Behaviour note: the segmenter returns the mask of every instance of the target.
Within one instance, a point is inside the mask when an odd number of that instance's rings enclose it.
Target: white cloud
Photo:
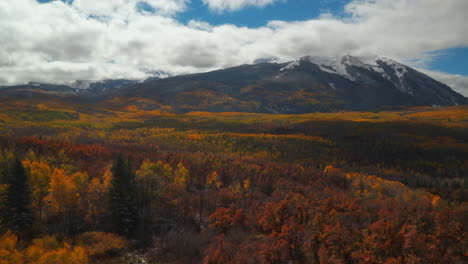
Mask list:
[[[143,4],[153,9],[158,15],[172,15],[183,11],[187,8],[187,4],[192,0],[74,0],[72,4],[76,9],[89,15],[100,16],[107,18],[118,18],[123,19],[128,18],[138,13],[139,6]]]
[[[284,62],[306,55],[333,55],[348,54],[359,55],[376,54],[396,59],[412,66],[424,67],[441,50],[453,47],[468,47],[468,32],[465,22],[468,0],[447,0],[442,3],[438,0],[355,0],[346,6],[349,17],[341,18],[327,14],[311,20],[294,22],[272,21],[264,26],[256,28],[240,27],[233,25],[211,25],[204,21],[194,20],[184,25],[175,19],[174,15],[187,9],[191,0],[144,0],[156,13],[145,12],[138,9],[139,0],[74,0],[72,4],[66,4],[60,1],[40,5],[34,0],[0,0],[0,84],[11,84],[32,81],[65,82],[80,79],[127,78],[139,79],[148,76],[147,71],[161,70],[175,74],[197,72],[249,63],[257,59],[274,57]],[[245,6],[246,1],[234,1],[232,7]],[[260,5],[273,1],[252,1]]]
[[[158,12],[161,14],[167,14],[171,15],[177,13],[185,11],[187,7],[187,4],[192,1],[190,0],[146,0],[146,2]]]
[[[272,4],[276,2],[284,1],[286,0],[203,0],[203,4],[204,3],[212,10],[219,12],[221,12],[225,10],[230,11],[236,11],[250,6],[257,7],[264,7],[268,5]]]

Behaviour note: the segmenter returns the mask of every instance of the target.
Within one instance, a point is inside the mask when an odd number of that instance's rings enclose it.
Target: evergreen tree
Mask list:
[[[137,192],[135,177],[132,171],[131,165],[129,161],[125,162],[121,154],[119,155],[111,169],[113,176],[109,192],[110,196],[110,205],[114,227],[119,234],[129,236],[136,230],[138,222]]]
[[[0,150],[0,184],[8,184],[9,180],[8,178],[10,174],[10,166],[13,160],[13,155],[11,152],[5,151]]]
[[[31,191],[27,179],[26,172],[20,160],[16,159],[15,160],[11,169],[9,180],[9,184],[6,201],[7,205],[6,220],[8,227],[17,232],[25,231],[32,226],[33,220],[33,215],[31,207]]]

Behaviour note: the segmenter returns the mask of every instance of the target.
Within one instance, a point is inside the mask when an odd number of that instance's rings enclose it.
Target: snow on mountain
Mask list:
[[[350,56],[338,57],[330,57],[310,56],[306,56],[290,63],[286,66],[281,69],[282,72],[293,69],[299,67],[303,63],[312,63],[319,66],[320,70],[326,72],[339,75],[352,81],[356,80],[348,73],[347,68],[349,66],[360,66],[365,65],[355,58]]]
[[[283,74],[289,70],[295,69],[305,62],[312,63],[318,66],[321,71],[339,75],[351,81],[357,81],[359,73],[354,72],[350,70],[353,67],[359,68],[377,73],[382,77],[390,81],[401,91],[407,94],[413,94],[413,90],[407,84],[404,79],[405,76],[408,72],[408,67],[393,60],[382,57],[356,57],[347,55],[342,57],[328,57],[306,56],[290,63],[279,71]]]
[[[384,97],[395,96],[394,104],[405,104],[411,101],[411,104],[420,105],[452,105],[467,104],[467,99],[454,91],[449,87],[414,69],[388,58],[378,56],[368,57],[359,57],[347,55],[345,56],[333,57],[307,56],[283,65],[276,76],[276,80],[296,78],[307,75],[311,77],[312,82],[317,82],[326,87],[338,92],[343,91],[350,91],[351,87],[360,87],[348,95],[353,96],[359,93],[362,101],[369,101],[371,97],[370,94],[380,94]],[[384,95],[384,90],[387,95]]]
[[[381,72],[383,77],[389,80],[394,83],[396,87],[400,89],[403,92],[412,95],[414,92],[406,83],[404,79],[405,76],[408,72],[408,68],[404,65],[397,62],[393,60],[385,58],[381,57],[383,58],[380,58],[376,61],[379,66],[375,66],[372,68],[378,68],[380,72],[381,71],[383,66],[381,66],[381,64],[385,64],[393,70],[394,76],[396,76],[396,79],[391,77],[393,76],[392,75],[388,75],[385,71]]]

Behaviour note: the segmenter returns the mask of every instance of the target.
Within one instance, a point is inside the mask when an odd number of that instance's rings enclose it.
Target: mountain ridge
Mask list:
[[[217,112],[234,112],[286,113],[290,114],[314,112],[326,112],[344,110],[374,110],[387,107],[406,106],[448,106],[468,104],[468,99],[454,91],[446,85],[424,74],[398,62],[383,57],[363,58],[347,55],[342,57],[316,57],[306,56],[291,62],[280,63],[265,61],[202,73],[175,76],[159,79],[148,79],[144,81],[120,80],[109,80],[86,84],[76,82],[77,86],[89,85],[85,90],[62,85],[47,85],[35,84],[11,87],[0,89],[0,95],[29,96],[54,96],[74,98],[78,100],[98,102],[102,104],[114,102],[116,97],[121,99],[122,104],[133,104],[142,100],[146,102],[135,106],[147,109],[169,109],[175,112],[206,111]]]
[[[372,110],[387,106],[447,106],[467,104],[468,100],[445,85],[407,66],[386,58],[377,58],[373,64],[366,63],[353,56],[345,56],[337,60],[328,60],[328,64],[308,56],[292,62],[282,63],[274,63],[264,62],[256,64],[248,64],[210,72],[173,77],[141,84],[136,84],[113,92],[104,96],[128,98],[137,95],[144,98],[155,99],[160,103],[182,112],[195,111],[200,110],[218,112],[228,111],[278,113],[303,113],[320,111],[355,110]]]

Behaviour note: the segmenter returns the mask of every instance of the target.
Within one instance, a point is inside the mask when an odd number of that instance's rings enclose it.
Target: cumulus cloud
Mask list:
[[[442,3],[438,0],[352,0],[345,8],[346,16],[338,17],[327,14],[314,19],[293,22],[271,21],[262,27],[252,28],[229,25],[212,25],[204,21],[194,20],[184,24],[176,20],[175,15],[188,9],[191,0],[75,0],[70,3],[55,1],[43,5],[34,0],[1,0],[0,6],[0,85],[22,83],[30,81],[69,82],[78,79],[95,80],[109,78],[121,78],[140,79],[150,76],[150,72],[163,71],[175,74],[199,72],[247,63],[264,58],[276,58],[280,61],[289,61],[305,55],[332,56],[347,54],[362,56],[376,54],[396,59],[408,65],[424,68],[425,64],[437,55],[437,51],[453,47],[468,47],[468,34],[465,22],[468,0],[447,0]],[[215,10],[217,5],[231,11],[250,4],[265,5],[275,2],[271,0],[245,1],[213,1],[205,0],[208,6],[210,1]]]
[[[144,7],[153,11],[160,15],[172,15],[183,11],[187,8],[187,4],[192,0],[115,0],[73,0],[71,5],[79,11],[95,16],[101,16],[105,18],[117,18],[124,19],[133,15],[138,11],[144,10]]]
[[[204,3],[212,10],[219,12],[221,12],[225,10],[230,11],[236,11],[246,7],[252,6],[257,7],[263,7],[274,3],[276,2],[285,1],[287,0],[203,0],[203,4]]]

